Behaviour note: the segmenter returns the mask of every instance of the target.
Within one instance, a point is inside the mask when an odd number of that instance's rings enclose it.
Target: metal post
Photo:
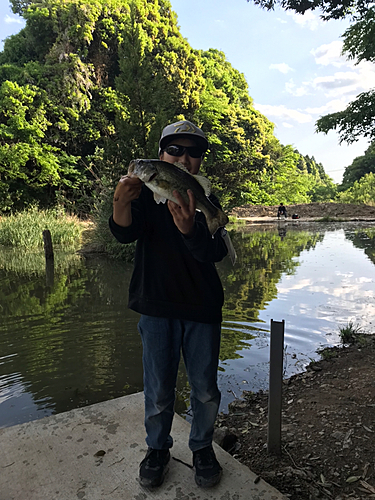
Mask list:
[[[270,350],[270,364],[269,387],[268,414],[268,436],[267,445],[268,453],[279,455],[281,454],[281,421],[282,399],[283,362],[284,332],[285,321],[278,322],[271,319]]]

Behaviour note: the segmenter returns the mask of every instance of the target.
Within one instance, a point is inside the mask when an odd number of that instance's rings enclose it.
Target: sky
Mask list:
[[[349,146],[344,143],[340,146],[338,134],[334,131],[324,134],[315,132],[315,123],[320,116],[342,110],[360,93],[375,87],[375,65],[364,61],[357,65],[341,55],[342,45],[341,36],[349,25],[348,21],[322,21],[319,17],[319,12],[308,12],[302,16],[278,8],[273,11],[266,11],[244,0],[170,0],[173,9],[177,14],[181,33],[195,50],[213,48],[223,51],[231,65],[245,76],[255,108],[275,124],[275,135],[283,145],[290,144],[303,155],[314,156],[315,160],[323,165],[325,172],[337,183],[341,183],[344,170],[357,157],[363,155],[369,144],[364,138]],[[0,50],[3,45],[2,41],[9,35],[17,33],[24,25],[23,20],[12,13],[7,0],[0,0]]]

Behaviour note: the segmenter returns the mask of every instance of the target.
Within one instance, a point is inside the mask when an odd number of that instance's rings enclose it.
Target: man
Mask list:
[[[189,202],[185,203],[178,191],[173,193],[179,203],[156,204],[151,191],[139,179],[123,176],[115,191],[112,216],[109,222],[112,233],[122,244],[137,240],[134,269],[129,291],[129,307],[142,315],[138,325],[143,345],[146,442],[149,450],[140,465],[140,484],[147,488],[162,485],[173,441],[170,434],[174,412],[175,390],[180,354],[182,350],[191,390],[190,398],[193,417],[189,439],[189,446],[192,452],[196,483],[202,487],[212,487],[220,481],[222,469],[215,456],[212,446],[213,431],[221,396],[217,386],[217,372],[220,344],[223,297],[223,289],[214,264],[223,259],[228,252],[220,230],[212,237],[208,229],[204,214],[196,211],[196,203],[193,193],[188,189]],[[202,130],[190,122],[185,120],[164,127],[159,144],[159,159],[171,163],[180,162],[192,174],[198,173],[204,154],[208,148],[208,142]],[[211,194],[210,200],[219,207],[218,199]]]
[[[287,214],[286,207],[282,204],[284,203],[280,203],[279,207],[278,208],[277,216],[279,219],[281,215],[284,215],[286,219],[287,218]]]

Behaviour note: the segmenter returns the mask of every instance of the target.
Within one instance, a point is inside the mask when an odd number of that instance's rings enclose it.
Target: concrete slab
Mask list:
[[[221,484],[210,490],[202,490],[195,485],[193,470],[182,463],[171,459],[167,476],[163,485],[154,491],[142,489],[137,480],[139,463],[144,457],[146,449],[143,421],[143,393],[138,393],[24,424],[0,430],[1,451],[0,456],[0,500],[145,500],[149,499],[202,500],[286,500],[284,496],[262,480],[255,483],[256,475],[215,444],[217,456],[224,470]],[[172,431],[174,442],[172,457],[191,464],[191,454],[187,445],[190,424],[176,414]]]

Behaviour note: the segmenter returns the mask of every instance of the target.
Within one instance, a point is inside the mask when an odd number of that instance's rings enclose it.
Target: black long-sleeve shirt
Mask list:
[[[129,308],[146,315],[189,320],[205,323],[216,323],[222,320],[222,308],[224,297],[222,285],[214,263],[223,259],[228,251],[218,229],[213,238],[209,233],[204,214],[196,211],[194,232],[191,238],[184,237],[177,228],[166,204],[156,204],[153,198],[153,193],[144,185],[140,197],[132,202],[132,224],[125,228],[116,224],[111,216],[109,220],[110,229],[119,242],[128,243],[137,240],[133,273],[129,289]],[[210,199],[216,206],[220,206],[216,197],[211,194]]]

